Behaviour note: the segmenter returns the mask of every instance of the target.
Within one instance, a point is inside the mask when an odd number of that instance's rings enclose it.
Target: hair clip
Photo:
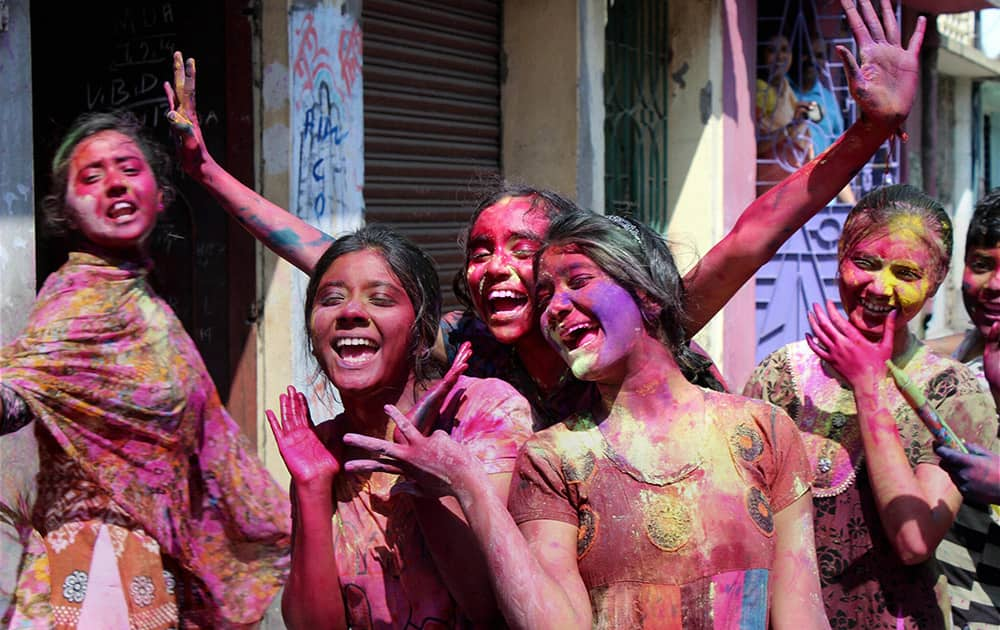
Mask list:
[[[637,226],[624,217],[619,215],[608,215],[607,219],[630,234],[641,247],[642,242],[639,230]]]

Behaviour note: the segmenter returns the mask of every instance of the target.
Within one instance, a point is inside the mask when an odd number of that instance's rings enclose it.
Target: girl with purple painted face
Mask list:
[[[878,189],[862,198],[846,219],[838,248],[840,297],[846,317],[830,303],[809,313],[813,334],[766,357],[751,377],[744,393],[772,402],[786,410],[799,427],[814,475],[813,486],[817,551],[827,613],[835,626],[852,621],[865,628],[942,628],[950,626],[945,585],[933,553],[954,520],[962,498],[934,454],[933,438],[887,375],[886,360],[890,359],[925,390],[929,401],[962,438],[992,446],[996,430],[996,414],[991,400],[965,365],[934,355],[905,327],[941,285],[951,253],[952,223],[941,205],[911,186],[899,185]]]
[[[680,370],[691,357],[685,341],[682,284],[665,241],[642,224],[578,211],[555,219],[534,266],[543,333],[577,378],[595,384],[600,396],[594,407],[530,437],[518,457],[507,511],[459,447],[416,437],[404,446],[348,434],[344,442],[374,450],[379,459],[348,464],[349,469],[402,471],[423,486],[456,495],[490,565],[493,587],[510,626],[522,628],[785,627],[828,627],[819,595],[807,462],[793,422],[774,406],[697,387]],[[396,418],[402,432],[411,432],[405,418]]]

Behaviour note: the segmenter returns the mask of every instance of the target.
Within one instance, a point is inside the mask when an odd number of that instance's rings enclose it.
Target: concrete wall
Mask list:
[[[501,88],[502,144],[502,168],[506,178],[539,187],[554,189],[573,198],[577,198],[580,121],[578,81],[580,66],[580,4],[574,0],[507,0],[503,10],[503,51],[506,69]]]
[[[289,158],[291,143],[289,124],[288,0],[262,0],[261,12],[257,74],[261,79],[255,118],[258,129],[257,181],[260,193],[275,204],[287,208],[290,204]],[[292,303],[292,277],[300,272],[258,243],[257,248],[258,285],[257,294],[262,304],[258,344],[258,410],[277,409],[279,396],[293,380],[292,326],[301,323],[301,316]],[[258,453],[271,473],[280,483],[287,485],[290,479],[262,413],[258,430]]]
[[[4,270],[0,277],[0,343],[6,343],[17,335],[33,302],[35,293],[35,240],[30,39],[29,0],[7,0],[9,15],[5,30],[0,31],[0,101],[3,105],[3,120],[0,126],[0,266]]]

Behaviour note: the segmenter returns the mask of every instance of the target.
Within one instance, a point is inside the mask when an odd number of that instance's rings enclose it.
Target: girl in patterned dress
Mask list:
[[[809,313],[813,334],[772,354],[758,366],[743,392],[781,406],[796,423],[804,441],[813,471],[816,542],[825,606],[834,627],[931,629],[950,627],[946,584],[933,553],[954,520],[962,498],[933,451],[933,438],[887,375],[886,360],[890,359],[926,392],[929,401],[963,439],[991,447],[996,433],[996,414],[992,400],[966,366],[930,352],[905,326],[936,291],[946,273],[952,245],[952,223],[941,205],[911,186],[898,185],[878,189],[861,199],[846,219],[838,247],[840,295],[846,318],[830,303]]]
[[[50,223],[65,233],[71,246],[68,262],[46,279],[20,336],[0,351],[0,432],[5,434],[35,420],[40,464],[33,512],[16,516],[26,551],[10,560],[21,568],[8,621],[12,627],[129,627],[145,629],[242,627],[258,622],[287,576],[290,526],[287,498],[253,454],[253,449],[223,406],[196,347],[167,303],[149,287],[148,237],[171,197],[166,157],[130,115],[94,114],[79,118],[52,160],[52,191],[44,203]],[[20,474],[4,467],[5,479]]]
[[[292,476],[293,522],[292,569],[283,599],[284,619],[290,628],[460,628],[472,623],[490,626],[499,614],[480,553],[453,499],[410,495],[396,473],[356,471],[351,464],[359,452],[343,439],[350,432],[395,442],[406,438],[395,434],[387,413],[405,413],[424,431],[463,448],[497,496],[506,496],[517,451],[533,430],[529,404],[505,381],[459,376],[466,363],[467,347],[445,377],[437,380],[431,354],[440,315],[440,296],[436,269],[429,257],[406,239],[383,227],[370,225],[337,240],[318,261],[306,291],[305,316],[313,354],[343,402],[344,412],[328,422],[311,427],[305,397],[291,388],[281,399],[280,420],[271,410],[267,414],[281,454]]]

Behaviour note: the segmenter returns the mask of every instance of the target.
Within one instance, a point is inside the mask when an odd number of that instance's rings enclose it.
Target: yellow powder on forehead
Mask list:
[[[890,233],[895,233],[908,231],[921,238],[929,239],[930,235],[926,223],[922,217],[910,214],[900,214],[892,217],[888,224],[888,229]]]

